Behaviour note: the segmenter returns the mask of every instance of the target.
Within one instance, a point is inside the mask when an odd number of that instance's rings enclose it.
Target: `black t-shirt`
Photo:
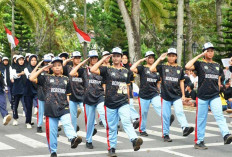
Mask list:
[[[82,77],[78,76],[79,77],[73,77],[69,75],[69,74],[73,68],[72,65],[68,65],[64,67],[64,75],[69,77],[70,84],[71,88],[71,91],[70,100],[76,102],[83,102],[84,90],[84,83]]]
[[[192,100],[196,100],[196,93],[193,89],[190,93],[187,91],[185,93],[185,97],[188,98],[192,98]]]
[[[116,109],[126,104],[128,104],[128,100],[127,85],[130,85],[130,80],[129,76],[131,75],[129,71],[125,68],[117,69],[112,66],[108,67],[100,67],[100,75],[104,77],[106,77],[106,89],[105,102],[105,106],[112,109]]]
[[[225,99],[227,100],[231,98],[232,98],[232,87],[230,87],[226,89],[224,93]]]
[[[208,63],[204,61],[196,61],[194,64],[196,72],[197,70],[198,80],[198,89],[197,94],[198,98],[205,100],[210,99],[215,97],[219,97],[219,88],[218,83],[219,75],[220,77],[223,73],[223,70],[218,63]]]
[[[159,73],[162,80],[161,89],[161,97],[166,100],[169,101],[173,101],[178,99],[182,97],[182,95],[180,85],[180,80],[184,80],[184,73],[182,67],[178,66],[171,66],[166,63],[167,64],[162,64],[157,66],[157,70]]]
[[[158,72],[151,72],[149,67],[141,65],[137,67],[138,73],[140,76],[140,86],[139,97],[141,97],[143,99],[151,99],[159,94],[159,90],[157,86],[157,82],[160,81],[160,76]]]
[[[67,95],[70,95],[71,93],[68,77],[64,76],[46,75],[40,75],[37,80],[37,84],[42,86],[44,90],[45,98],[45,104],[44,115],[50,117],[56,118],[68,113],[69,113],[69,104],[67,100]]]
[[[131,70],[129,73],[129,77],[130,83],[129,90],[130,98],[133,98],[133,84],[135,76],[135,75]]]
[[[102,85],[103,84],[103,80],[102,76],[100,76],[96,74],[90,72],[90,68],[88,67],[86,68],[82,68],[78,70],[78,74],[80,78],[81,76],[84,82],[84,104],[93,105],[99,104],[100,103],[104,101],[104,89]]]
[[[43,86],[39,85],[38,84],[37,92],[37,96],[40,101],[45,101],[45,97],[44,90]],[[47,73],[46,72],[43,72],[39,75],[45,76],[43,75],[47,75]]]
[[[232,66],[230,66],[229,69],[232,74]]]

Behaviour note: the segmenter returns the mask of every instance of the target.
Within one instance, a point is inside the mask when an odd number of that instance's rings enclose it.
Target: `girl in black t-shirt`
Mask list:
[[[162,82],[161,86],[162,108],[161,114],[162,120],[162,130],[164,138],[164,142],[172,142],[172,141],[169,136],[169,128],[171,112],[171,106],[173,105],[176,115],[177,119],[181,126],[183,130],[183,136],[187,136],[194,131],[194,128],[189,126],[184,113],[183,108],[182,99],[184,102],[185,98],[184,79],[184,73],[182,68],[176,64],[177,57],[177,53],[175,48],[170,48],[167,53],[162,54],[150,68],[151,72],[155,71],[159,72]],[[167,57],[168,62],[166,64],[162,64],[158,65],[161,61],[165,59]]]

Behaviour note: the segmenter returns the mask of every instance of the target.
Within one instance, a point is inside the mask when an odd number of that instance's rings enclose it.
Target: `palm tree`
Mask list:
[[[36,27],[36,23],[38,22],[40,23],[43,19],[43,17],[44,13],[49,11],[47,7],[47,2],[44,0],[0,0],[0,13],[4,11],[4,7],[7,5],[8,5],[12,7],[12,35],[15,36],[15,16],[14,18],[15,12],[15,8],[21,12],[23,19],[32,29],[35,29]]]

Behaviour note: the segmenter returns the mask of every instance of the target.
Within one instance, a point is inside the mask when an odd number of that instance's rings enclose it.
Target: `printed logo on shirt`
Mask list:
[[[54,79],[50,79],[50,83],[54,83]]]
[[[208,66],[204,66],[205,69],[208,69]]]
[[[113,76],[115,76],[115,73],[113,72],[110,74]]]
[[[219,67],[216,67],[216,70],[219,71]]]
[[[209,74],[205,74],[205,78],[214,79],[218,79],[219,75]]]
[[[127,73],[124,73],[124,76],[127,77],[128,76]]]
[[[65,94],[66,90],[65,89],[57,88],[51,88],[51,92],[54,93],[60,93]]]
[[[157,82],[157,79],[149,78],[147,78],[147,82]]]
[[[178,82],[178,78],[170,77],[166,76],[165,80],[174,82]]]
[[[165,72],[169,72],[169,69],[166,69]]]
[[[147,74],[150,74],[150,71],[147,71]]]
[[[112,80],[112,85],[115,86],[120,86],[118,85],[122,84],[126,82],[113,81]]]
[[[177,74],[180,74],[180,70],[177,70]]]
[[[73,82],[83,82],[82,78],[74,77],[72,79]]]
[[[65,85],[67,85],[67,80],[64,80]]]
[[[89,82],[91,84],[101,84],[101,81],[90,79]]]

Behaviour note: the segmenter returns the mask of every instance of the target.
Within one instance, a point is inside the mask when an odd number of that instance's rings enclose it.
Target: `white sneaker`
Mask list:
[[[15,118],[13,121],[13,126],[17,126],[18,124],[18,122]]]
[[[26,125],[27,129],[31,129],[32,127],[32,125],[28,123],[26,123]]]
[[[3,125],[7,125],[11,120],[11,116],[10,115],[6,115],[3,120]]]
[[[34,107],[34,115],[37,115],[38,111],[37,107]]]

